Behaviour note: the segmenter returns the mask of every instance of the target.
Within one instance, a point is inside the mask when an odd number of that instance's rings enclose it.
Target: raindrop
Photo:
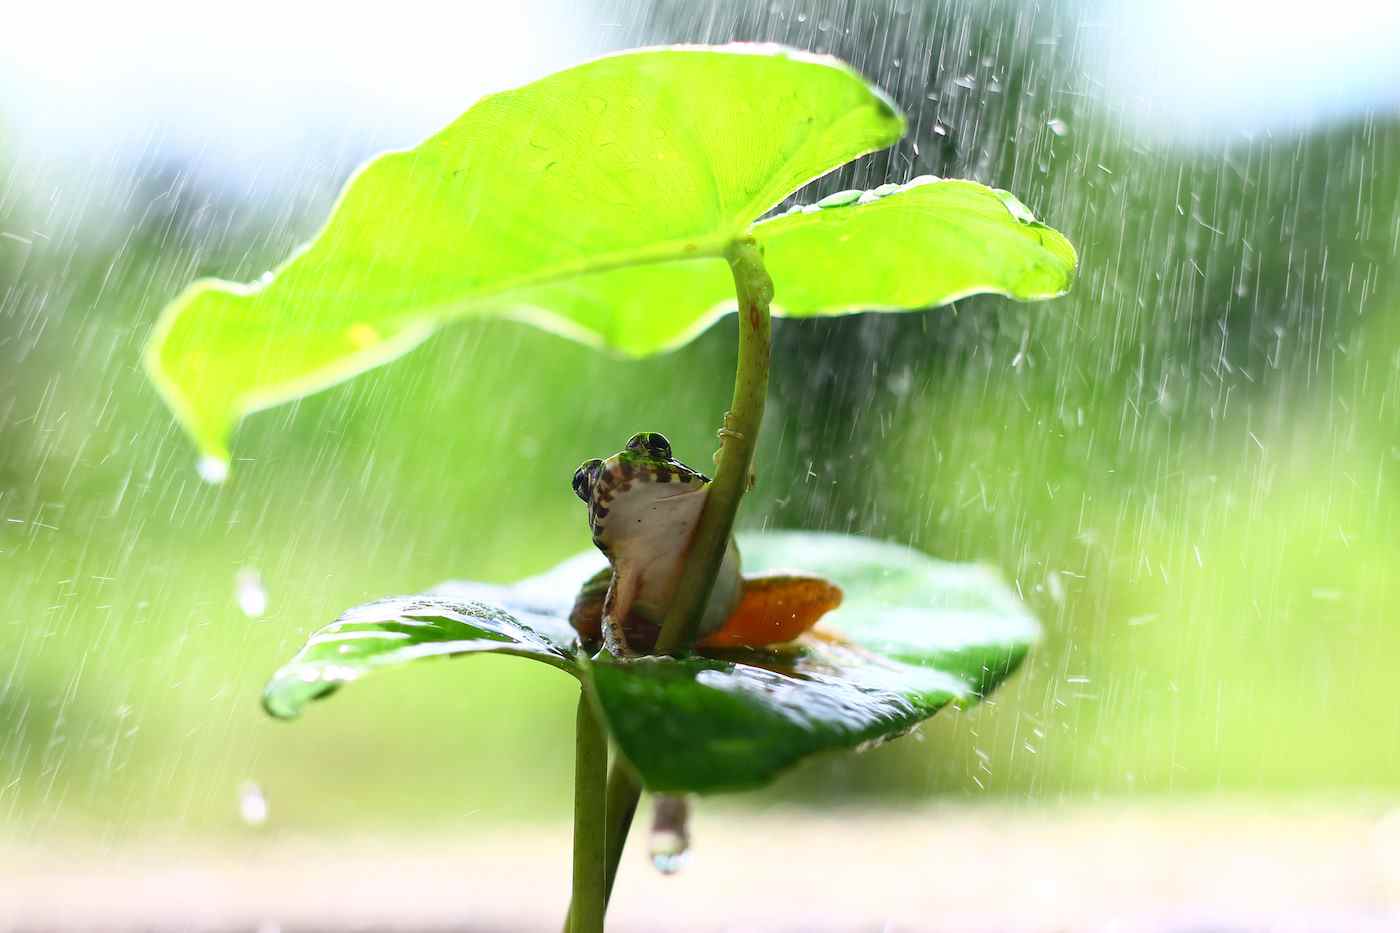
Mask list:
[[[198,474],[205,482],[215,485],[221,484],[226,481],[229,473],[229,465],[226,460],[212,455],[207,455],[200,458],[197,465]]]
[[[235,596],[240,610],[250,619],[260,619],[267,611],[267,593],[258,571],[253,568],[244,568],[235,575]]]
[[[1062,137],[1066,135],[1068,131],[1068,126],[1065,121],[1057,117],[1048,120],[1046,125],[1055,136]]]
[[[829,195],[816,202],[816,206],[823,209],[847,206],[859,200],[864,192],[859,190],[852,189],[837,192]]]
[[[955,79],[954,84],[960,88],[969,89],[975,89],[977,85],[976,79],[973,75],[969,74]]]
[[[688,805],[684,797],[657,795],[653,802],[653,821],[649,841],[649,853],[653,866],[663,875],[671,875],[679,871],[685,860],[689,847],[688,818]]]
[[[948,128],[939,123],[935,123],[933,127],[933,133],[938,136],[942,137],[946,137],[948,133]]]
[[[242,821],[248,826],[261,826],[266,822],[269,814],[269,809],[267,801],[259,785],[251,781],[247,781],[239,786],[239,811]]]

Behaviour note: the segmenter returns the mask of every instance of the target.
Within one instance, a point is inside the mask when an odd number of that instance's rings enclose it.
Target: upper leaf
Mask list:
[[[227,436],[241,415],[316,391],[405,352],[453,317],[489,314],[516,316],[583,340],[618,343],[616,322],[595,319],[592,272],[720,254],[754,219],[802,184],[901,136],[904,122],[887,98],[838,61],[769,46],[649,49],[599,59],[480,101],[454,123],[415,148],[370,161],[349,183],[325,228],[305,248],[255,285],[198,281],[165,309],[147,350],[147,369],[168,402],[208,455],[227,460]],[[695,318],[695,309],[657,304],[655,314]],[[661,345],[629,340],[622,345],[645,352]],[[537,295],[554,283],[549,301]]]
[[[749,231],[760,242],[775,289],[772,311],[776,316],[807,317],[870,310],[903,310],[938,306],[977,293],[996,293],[1020,300],[1041,300],[1065,294],[1073,282],[1078,257],[1064,235],[1036,221],[1030,211],[1007,193],[972,182],[922,176],[902,185],[886,185],[869,192],[849,191],[753,224]],[[699,260],[620,268],[588,276],[586,289],[573,282],[547,284],[520,295],[538,308],[571,307],[570,313],[613,347],[638,355],[681,344],[734,308],[734,285],[726,264]]]

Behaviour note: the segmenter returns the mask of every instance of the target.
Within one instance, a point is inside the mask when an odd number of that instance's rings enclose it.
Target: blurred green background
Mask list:
[[[1007,186],[1080,248],[1082,277],[1070,297],[1039,306],[978,297],[935,312],[777,324],[771,402],[745,525],[851,530],[1001,567],[1046,625],[1047,641],[995,700],[870,754],[816,761],[740,807],[780,800],[875,806],[941,796],[1040,802],[1147,794],[1351,794],[1400,790],[1400,708],[1392,692],[1400,662],[1400,325],[1400,101],[1346,85],[1327,98],[1228,106],[1201,93],[1200,62],[1157,77],[1172,105],[1221,114],[1196,126],[1141,98],[1152,89],[1118,67],[1135,53],[1113,36],[1154,37],[1152,19],[1116,21],[1110,4],[921,3],[599,3],[566,18],[542,12],[500,42],[536,52],[550,31],[568,34],[522,66],[527,77],[609,49],[669,41],[772,40],[842,55],[900,99],[914,128],[905,143],[816,184],[801,197],[930,172]],[[299,84],[287,118],[305,131],[271,157],[179,142],[180,119],[221,104],[200,99],[136,126],[135,141],[76,142],[31,118],[42,77],[18,71],[0,107],[0,830],[7,835],[240,832],[240,787],[259,785],[277,826],[330,834],[350,825],[438,828],[563,817],[569,800],[573,692],[564,676],[505,658],[446,662],[375,676],[290,726],[265,719],[256,702],[263,680],[315,628],[354,603],[459,577],[504,581],[539,571],[589,545],[569,479],[579,460],[615,451],[634,430],[664,430],[684,460],[707,463],[732,379],[733,321],[724,321],[682,351],[640,363],[610,358],[516,324],[463,324],[386,369],[247,421],[235,437],[233,479],[218,488],[199,481],[190,446],[143,378],[138,356],[159,308],[197,274],[253,279],[310,234],[353,165],[382,145],[408,145],[435,123],[404,130],[377,111],[313,132],[294,119],[319,101]],[[267,597],[261,618],[240,610],[236,581],[257,576]],[[485,70],[478,91],[523,78]]]

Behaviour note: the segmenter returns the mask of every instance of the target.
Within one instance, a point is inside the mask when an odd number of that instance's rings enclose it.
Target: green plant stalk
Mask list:
[[[606,734],[585,689],[581,689],[577,708],[573,848],[573,885],[569,926],[570,933],[603,933],[607,894],[606,863],[606,794],[608,747]]]
[[[607,793],[607,823],[605,881],[605,907],[610,900],[620,861],[638,804],[641,791],[640,781],[630,767],[619,758],[614,762],[608,776]]]
[[[671,606],[665,618],[656,645],[656,653],[671,654],[688,649],[694,640],[732,531],[740,500],[749,487],[749,478],[766,401],[771,350],[770,306],[774,287],[764,265],[761,248],[751,236],[734,241],[726,251],[738,298],[739,332],[735,387],[730,409],[725,418],[718,468],[695,532],[688,559]],[[641,793],[641,784],[624,761],[615,761],[607,780],[604,909],[613,889],[620,860]],[[577,809],[575,859],[579,850]],[[576,789],[576,809],[580,798]]]
[[[750,472],[766,401],[771,347],[770,305],[774,286],[764,266],[761,247],[751,236],[735,240],[726,251],[736,289],[739,323],[738,356],[733,400],[725,418],[718,467],[694,534],[687,561],[672,603],[664,619],[655,649],[657,654],[673,654],[691,647],[731,536],[740,500],[749,487]]]
[[[613,763],[608,775],[606,794],[606,852],[604,905],[605,909],[610,900],[622,854],[638,804],[642,786],[635,774],[625,762],[617,759]],[[563,933],[570,933],[570,920],[567,915]],[[570,903],[570,916],[573,911]]]

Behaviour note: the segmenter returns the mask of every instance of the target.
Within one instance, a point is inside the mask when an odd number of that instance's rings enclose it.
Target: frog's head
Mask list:
[[[685,543],[704,498],[691,496],[704,490],[710,479],[673,458],[671,444],[661,433],[643,432],[633,436],[622,451],[606,459],[594,459],[584,462],[573,475],[573,490],[588,505],[590,522],[595,543],[610,556],[619,546],[663,536],[687,535],[679,540]]]

